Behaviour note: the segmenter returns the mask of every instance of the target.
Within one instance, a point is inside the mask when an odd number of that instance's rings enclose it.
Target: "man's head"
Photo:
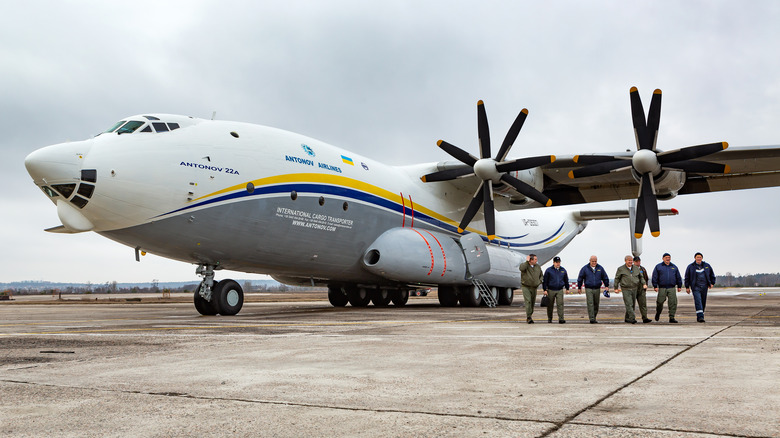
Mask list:
[[[589,263],[591,267],[595,267],[597,264],[597,256],[593,255],[591,257],[590,255]]]
[[[624,260],[625,260],[625,265],[629,268],[631,268],[633,265],[633,256],[629,255],[627,255]]]
[[[556,256],[553,259],[553,264],[555,268],[559,268],[561,264],[561,260],[560,257]]]
[[[535,265],[537,262],[537,255],[535,254],[529,254],[529,257],[528,262],[533,265]]]
[[[671,260],[671,255],[668,253],[664,253],[662,257],[663,262],[667,265],[669,265]]]
[[[703,255],[699,252],[698,251],[695,255],[695,261],[698,265],[699,264],[701,263],[703,259]]]
[[[635,256],[634,258],[633,256],[633,264],[637,266],[641,266],[641,258],[639,256]]]

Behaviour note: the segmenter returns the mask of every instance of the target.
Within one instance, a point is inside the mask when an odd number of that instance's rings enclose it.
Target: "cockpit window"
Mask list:
[[[105,133],[109,133],[114,132],[117,128],[127,122],[123,120],[118,122],[109,129],[105,131]]]
[[[47,186],[42,186],[41,188],[50,198],[54,198],[59,196],[57,193]]]
[[[118,134],[131,133],[135,132],[138,128],[145,124],[145,122],[141,121],[128,121],[128,122],[120,127],[117,131]]]
[[[165,132],[169,131],[169,130],[166,124],[162,122],[153,122],[152,124],[157,132]]]

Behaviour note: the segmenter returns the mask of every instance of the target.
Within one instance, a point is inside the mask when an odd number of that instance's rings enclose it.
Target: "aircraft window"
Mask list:
[[[118,122],[109,129],[104,132],[107,133],[114,132],[117,128],[127,122],[123,120]]]
[[[140,132],[146,132],[148,133],[153,132],[151,127],[150,125],[146,125]]]
[[[118,135],[119,134],[128,133],[132,133],[134,132],[146,122],[140,121],[129,121],[124,125],[117,130]]]
[[[142,116],[148,120],[150,120],[159,121],[160,119],[156,117],[152,116]]]
[[[168,125],[171,131],[180,128],[180,125],[177,123],[168,123]]]
[[[96,169],[82,169],[81,172],[81,180],[96,183],[97,173]]]
[[[166,124],[162,122],[153,122],[152,124],[157,132],[166,132],[169,130]]]
[[[83,208],[88,202],[89,201],[79,196],[74,196],[74,197],[70,202],[79,207],[79,208]]]
[[[52,185],[52,188],[59,192],[62,196],[66,198],[70,197],[73,193],[76,187],[76,184],[61,184],[57,185]]]
[[[54,198],[59,196],[56,192],[47,186],[42,186],[41,188],[49,197]]]
[[[88,184],[81,184],[78,189],[77,192],[78,194],[83,196],[90,199],[94,191],[95,186]]]

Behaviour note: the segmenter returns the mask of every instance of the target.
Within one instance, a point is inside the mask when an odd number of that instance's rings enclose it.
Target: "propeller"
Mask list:
[[[654,91],[646,119],[639,93],[636,87],[631,87],[630,94],[632,120],[638,150],[631,157],[603,155],[574,156],[574,162],[587,166],[569,172],[569,178],[580,178],[596,176],[628,169],[633,169],[639,177],[639,191],[635,227],[635,237],[641,239],[646,222],[653,236],[657,237],[660,233],[656,192],[654,184],[654,176],[669,169],[695,173],[727,173],[731,170],[727,165],[696,160],[728,148],[728,143],[722,142],[692,146],[670,151],[662,152],[656,150],[656,145],[660,121],[661,99],[662,92],[659,88]]]
[[[458,227],[458,232],[462,233],[479,210],[483,209],[488,240],[493,240],[495,236],[495,214],[493,196],[493,185],[503,183],[513,187],[521,194],[546,206],[553,204],[550,199],[534,187],[512,176],[508,172],[524,170],[555,162],[555,156],[551,155],[524,158],[506,161],[506,157],[514,143],[528,115],[528,110],[524,109],[520,112],[507,133],[495,158],[491,158],[491,143],[487,117],[483,101],[479,100],[477,105],[479,148],[480,154],[478,158],[460,148],[442,140],[436,142],[439,147],[464,165],[431,173],[420,177],[423,182],[447,181],[475,174],[481,181],[479,188],[475,193]]]

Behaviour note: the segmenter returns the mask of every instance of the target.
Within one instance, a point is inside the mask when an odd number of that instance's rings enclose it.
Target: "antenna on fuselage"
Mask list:
[[[216,115],[216,111],[213,111],[212,115],[211,120],[215,120]]]

